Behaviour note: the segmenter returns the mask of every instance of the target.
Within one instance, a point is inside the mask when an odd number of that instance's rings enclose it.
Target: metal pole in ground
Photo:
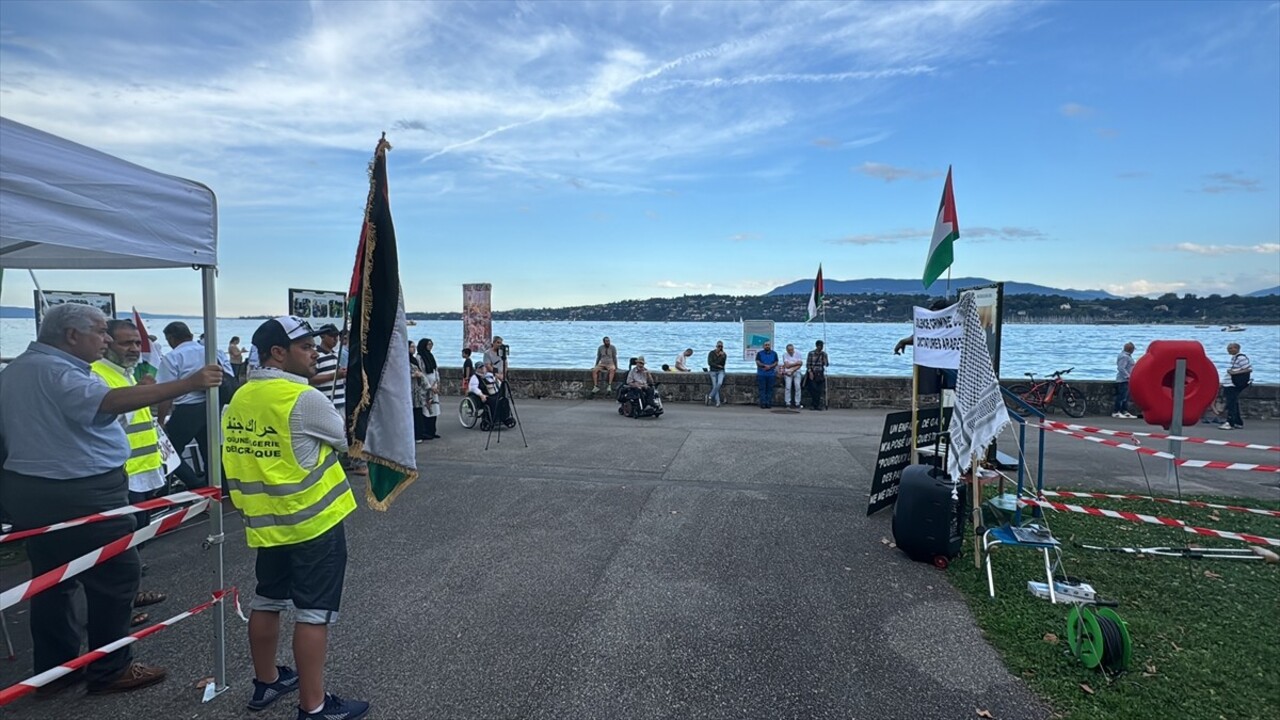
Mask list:
[[[1185,358],[1178,358],[1176,362],[1172,391],[1173,399],[1173,415],[1169,433],[1176,436],[1183,434],[1183,427],[1182,418],[1184,405],[1187,362]],[[1182,442],[1178,440],[1170,440],[1169,452],[1175,457],[1167,461],[1167,480],[1171,481],[1177,492],[1177,497],[1181,500],[1180,483],[1176,458],[1180,458]]]
[[[209,455],[205,458],[206,474],[210,485],[217,487],[221,485],[221,411],[218,387],[206,390],[206,413]],[[218,364],[217,352],[216,313],[216,267],[206,266],[201,268],[202,275],[206,364]],[[212,609],[214,620],[214,697],[227,689],[226,656],[226,626],[225,603],[220,602]],[[211,533],[206,541],[214,550],[216,559],[216,590],[225,590],[223,503],[219,500],[210,504]]]

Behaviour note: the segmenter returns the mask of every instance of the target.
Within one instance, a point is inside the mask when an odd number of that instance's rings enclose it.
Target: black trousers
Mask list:
[[[807,381],[806,386],[809,397],[809,407],[815,410],[825,409],[823,403],[826,383],[825,378],[817,380],[811,378]]]
[[[188,487],[205,487],[209,485],[208,470],[209,456],[207,438],[207,420],[205,402],[185,405],[175,405],[163,429],[180,455],[188,444],[194,439],[199,449],[205,472],[197,481],[197,485]],[[196,478],[195,473],[185,473],[180,476],[186,485],[186,477]]]
[[[83,587],[87,602],[87,637],[89,650],[99,648],[128,634],[134,600],[139,587],[140,561],[136,549],[130,549],[30,599],[30,629],[33,641],[34,671],[38,674],[81,655],[81,636],[71,603],[78,587]],[[0,493],[17,529],[35,528],[127,505],[127,478],[122,468],[105,474],[58,481],[4,471]],[[125,516],[29,538],[26,543],[33,578],[134,531],[135,523],[133,516]],[[91,684],[110,682],[123,672],[132,660],[131,646],[126,646],[87,666],[85,679]]]
[[[1224,395],[1228,422],[1233,426],[1240,427],[1244,425],[1240,411],[1239,402],[1240,395],[1247,387],[1239,387],[1229,383],[1224,389]]]

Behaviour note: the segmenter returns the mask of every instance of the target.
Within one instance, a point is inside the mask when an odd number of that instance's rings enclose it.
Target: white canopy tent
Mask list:
[[[217,206],[214,192],[199,182],[168,176],[0,116],[0,269],[99,269],[192,268],[202,271],[206,363],[216,363],[216,324]],[[215,684],[218,692],[226,688],[225,637],[225,610],[221,602],[215,608]],[[212,528],[210,541],[217,552],[217,588],[224,588],[222,503],[210,504]],[[220,449],[220,418],[216,387],[207,393],[209,448]],[[220,451],[205,459],[208,478],[221,478]]]

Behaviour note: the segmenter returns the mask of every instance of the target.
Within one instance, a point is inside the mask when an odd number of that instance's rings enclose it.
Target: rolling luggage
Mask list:
[[[926,465],[910,465],[903,472],[892,520],[892,532],[896,545],[914,560],[933,563],[940,567],[946,567],[948,561],[961,553],[965,515],[964,502],[966,487],[962,484],[958,489],[958,499],[952,500],[952,485],[945,471]]]

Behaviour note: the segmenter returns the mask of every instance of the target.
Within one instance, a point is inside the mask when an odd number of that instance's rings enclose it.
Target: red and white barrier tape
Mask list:
[[[69,562],[0,594],[0,611],[4,610],[114,557],[139,544],[171,530],[206,510],[211,501],[203,499],[181,513],[165,517],[131,534],[118,539]]]
[[[0,544],[69,528],[93,523],[120,516],[131,515],[138,512],[160,509],[198,501],[206,498],[215,499],[222,497],[218,488],[201,488],[192,491],[177,493],[70,520],[43,527],[0,534]]]
[[[1280,510],[1274,510],[1251,508],[1240,506],[1217,504],[1198,501],[1190,501],[1140,495],[1136,494],[1115,494],[1060,491],[1047,491],[1042,491],[1042,495],[1052,497],[1139,500],[1152,501],[1160,503],[1183,505],[1188,507],[1218,509],[1255,514],[1280,518]]]
[[[1132,451],[1149,456],[1172,460],[1178,467],[1251,471],[1274,473],[1280,473],[1280,466],[1249,463],[1240,463],[1217,461],[1196,460],[1177,458],[1170,453],[1160,451],[1131,444],[1083,434],[1063,429],[1046,424],[1037,424],[1027,423],[1032,426],[1042,428],[1048,431],[1108,446]]]
[[[1147,437],[1160,440],[1168,440],[1227,447],[1275,452],[1280,452],[1280,446],[1266,445],[1216,439],[1212,439],[1154,433],[1136,432],[1113,430],[1092,426],[1070,424],[1057,421],[1045,420],[1044,425],[1067,430],[1072,430],[1095,434],[1125,437]]]
[[[238,592],[235,586],[227,589],[214,592],[212,599],[200,605],[87,653],[75,659],[20,682],[0,691],[0,706],[4,706],[60,678],[139,640],[204,611],[223,601],[227,595],[231,595],[238,613],[240,612],[239,605]]]
[[[1023,505],[1037,506],[1059,511],[1082,513],[1095,516],[1122,519],[1133,522],[1153,524],[1181,528],[1187,532],[1205,536],[1240,541],[1256,545],[1268,545],[1280,547],[1280,539],[1270,538],[1249,534],[1195,527],[1177,519],[1122,511],[1107,510],[1099,508],[1024,498],[1019,500]]]

